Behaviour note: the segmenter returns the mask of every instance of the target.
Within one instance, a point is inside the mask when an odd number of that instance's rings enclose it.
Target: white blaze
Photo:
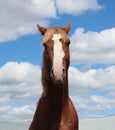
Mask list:
[[[54,52],[53,67],[54,75],[57,80],[61,80],[63,71],[63,58],[65,54],[62,47],[62,43],[60,42],[61,36],[60,34],[54,34],[52,40],[54,40]]]

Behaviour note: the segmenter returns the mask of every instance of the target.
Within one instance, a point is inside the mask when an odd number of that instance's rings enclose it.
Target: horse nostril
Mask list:
[[[61,82],[66,78],[66,69],[63,68],[62,71],[60,70],[55,71],[52,67],[50,74],[52,81],[55,81],[58,82],[56,81]]]
[[[66,76],[66,71],[63,67],[63,78],[67,77]]]
[[[54,78],[53,69],[51,69],[51,78]]]
[[[62,68],[64,74],[65,70],[63,67],[63,70]]]

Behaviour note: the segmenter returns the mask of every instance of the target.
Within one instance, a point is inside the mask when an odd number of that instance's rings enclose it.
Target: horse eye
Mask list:
[[[47,46],[44,42],[43,46],[46,48]]]
[[[66,46],[69,46],[70,45],[70,41],[68,41],[67,43],[66,41]]]

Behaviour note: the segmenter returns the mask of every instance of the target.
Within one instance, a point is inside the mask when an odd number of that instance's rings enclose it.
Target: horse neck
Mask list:
[[[54,107],[56,105],[57,107],[57,104],[64,105],[66,102],[67,104],[68,98],[68,69],[66,72],[66,79],[65,79],[63,84],[59,85],[53,83],[50,77],[50,67],[48,63],[50,63],[45,59],[45,55],[43,55],[43,61],[42,74],[42,78],[43,92],[46,97],[47,95],[47,97],[49,101],[49,102],[53,103]]]

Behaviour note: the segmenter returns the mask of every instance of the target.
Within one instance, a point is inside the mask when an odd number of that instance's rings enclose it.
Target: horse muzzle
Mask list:
[[[51,77],[54,83],[57,84],[62,84],[63,83],[65,78],[66,78],[66,70],[65,69],[59,70],[60,69],[57,70],[51,69]]]

